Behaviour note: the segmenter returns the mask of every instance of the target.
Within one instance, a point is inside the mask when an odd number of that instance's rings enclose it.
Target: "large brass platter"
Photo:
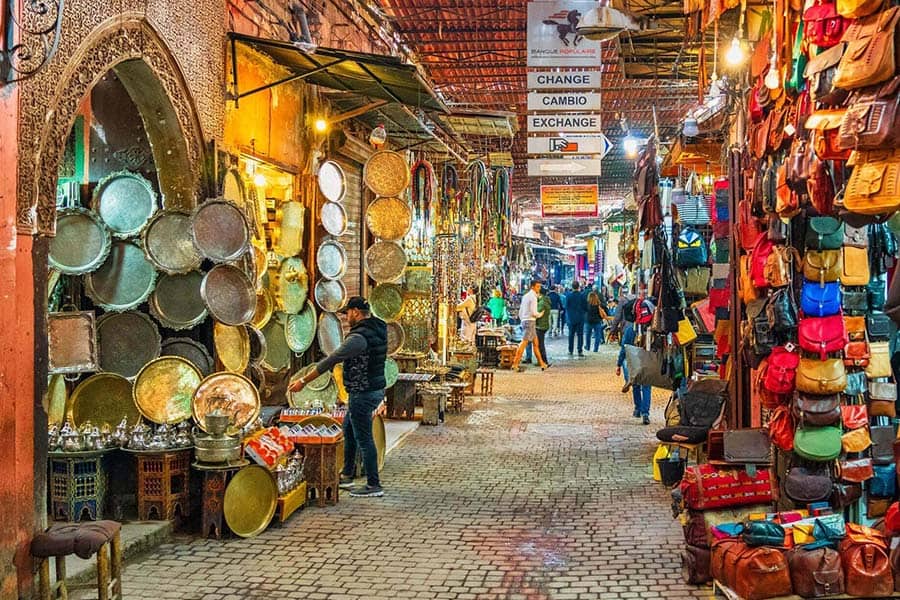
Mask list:
[[[250,364],[260,364],[264,359],[267,352],[267,339],[261,330],[256,328],[249,324],[243,326],[247,333],[249,342],[249,360]]]
[[[48,314],[48,372],[52,374],[59,373],[78,373],[96,371],[99,367],[99,357],[95,317],[93,311],[74,311],[70,312],[53,312]]]
[[[99,352],[99,366],[101,371],[115,373],[127,378],[134,378],[146,364],[159,356],[161,348],[161,337],[156,324],[144,313],[133,311],[121,313],[106,313],[97,320],[97,336]]]
[[[95,213],[83,208],[68,208],[58,211],[57,217],[56,235],[50,241],[48,256],[49,266],[63,274],[72,275],[80,275],[94,271],[104,262],[110,252],[112,240],[111,233],[107,227]]]
[[[168,424],[181,422],[192,416],[192,401],[194,394],[201,382],[201,375],[197,367],[187,360],[177,356],[165,356],[148,363],[139,373],[134,384],[134,403],[142,416],[157,424]]]
[[[317,333],[317,338],[320,350],[327,355],[333,353],[340,345],[343,341],[343,331],[340,319],[335,314],[326,312],[319,315],[319,319]]]
[[[294,353],[301,354],[307,350],[312,344],[315,339],[316,333],[316,311],[313,303],[307,299],[304,309],[295,315],[287,315],[285,322],[285,335],[286,341],[289,347]]]
[[[316,284],[314,295],[316,302],[323,311],[330,312],[335,312],[343,306],[347,299],[347,293],[344,284],[339,280],[320,279]]]
[[[200,289],[202,298],[212,316],[216,319],[228,325],[241,325],[250,321],[256,310],[256,297],[255,286],[241,270],[229,265],[216,265],[204,276]]]
[[[266,341],[266,353],[261,363],[264,367],[273,371],[279,371],[290,366],[292,352],[286,340],[285,325],[285,315],[277,312],[262,331]]]
[[[398,196],[407,188],[410,182],[410,168],[403,156],[397,152],[381,150],[372,155],[365,164],[363,178],[366,186],[378,196]]]
[[[387,325],[387,353],[392,356],[401,350],[405,339],[405,333],[402,325],[398,322],[389,322]]]
[[[259,393],[256,387],[249,379],[238,373],[226,372],[219,372],[206,377],[199,385],[194,393],[192,403],[192,412],[194,419],[200,428],[205,431],[205,416],[216,410],[230,416],[231,424],[229,428],[229,433],[234,434],[255,420],[259,414],[260,406],[260,400]]]
[[[317,250],[316,259],[317,266],[320,273],[324,278],[331,279],[341,279],[346,272],[347,262],[347,255],[343,245],[333,240],[329,240],[322,243]]]
[[[255,311],[250,323],[259,330],[267,324],[274,311],[274,300],[270,291],[266,288],[263,288],[257,292]]]
[[[214,343],[216,355],[226,370],[234,372],[242,372],[246,369],[250,359],[250,344],[248,332],[244,326],[230,326],[216,321],[213,328],[214,334]]]
[[[385,361],[384,374],[386,381],[386,388],[392,387],[396,382],[400,373],[398,363],[393,358],[387,357]]]
[[[49,425],[60,425],[66,420],[67,410],[68,396],[65,377],[61,374],[57,374],[49,376],[48,386],[44,396],[44,407],[47,413]]]
[[[383,469],[385,461],[386,447],[386,432],[384,420],[380,414],[376,414],[373,418],[372,431],[378,458],[378,468],[380,472]]]
[[[324,202],[320,210],[320,217],[323,228],[331,235],[337,237],[341,236],[346,232],[348,225],[348,220],[346,212],[342,205],[334,202]]]
[[[301,203],[293,201],[282,202],[276,212],[278,227],[274,230],[273,243],[274,249],[279,255],[289,257],[296,256],[301,252],[304,229],[305,208]]]
[[[118,241],[113,243],[109,255],[101,266],[95,271],[85,276],[84,281],[86,294],[93,300],[94,304],[108,311],[124,311],[136,307],[148,298],[156,283],[157,272],[138,244],[127,241]]]
[[[212,373],[215,369],[215,364],[209,352],[203,344],[190,338],[180,338],[168,338],[163,340],[161,348],[161,356],[174,356],[183,358],[194,364],[204,377]]]
[[[291,314],[295,314],[302,310],[306,301],[308,293],[308,275],[302,259],[294,256],[283,260],[276,272],[270,274],[274,285],[275,305],[277,310]]]
[[[112,373],[100,373],[91,376],[82,381],[73,391],[70,402],[72,423],[78,428],[86,422],[101,427],[106,424],[113,429],[125,418],[130,426],[136,425],[140,420],[141,416],[134,402],[132,384],[128,379]]]
[[[278,492],[274,478],[267,468],[255,465],[244,468],[232,477],[225,491],[223,505],[224,518],[230,530],[237,535],[245,538],[254,537],[266,529],[274,516],[277,504]]]
[[[185,274],[165,275],[160,278],[150,298],[149,303],[150,310],[153,315],[163,326],[176,330],[189,329],[201,323],[206,319],[208,312],[200,292],[200,287],[203,280],[203,273],[195,270]]]
[[[250,232],[246,217],[240,208],[234,204],[223,199],[209,200],[197,207],[192,217],[192,233],[193,243],[201,255],[216,262],[227,262],[236,260],[248,250],[250,242]]]
[[[369,301],[372,311],[379,318],[387,322],[394,321],[399,318],[403,308],[403,296],[401,287],[397,284],[383,283],[375,286],[370,294]]]
[[[397,197],[381,197],[373,201],[366,210],[366,223],[369,230],[375,237],[384,240],[395,241],[400,240],[408,234],[412,224],[412,210],[407,202]]]
[[[319,189],[322,194],[328,201],[335,202],[341,202],[346,194],[346,178],[343,170],[338,163],[329,160],[322,163],[318,170],[317,177]]]
[[[192,237],[191,215],[185,212],[173,210],[165,210],[157,213],[150,220],[142,234],[144,249],[147,258],[160,270],[169,274],[185,273],[199,268],[202,258],[193,244]]]
[[[157,198],[151,183],[139,174],[123,171],[113,173],[102,179],[94,190],[93,201],[93,208],[109,228],[115,237],[126,238],[139,234],[157,208]]]
[[[405,252],[401,246],[395,242],[387,241],[378,241],[366,251],[365,260],[365,266],[367,274],[378,283],[396,281],[402,276],[407,263],[407,258]]]

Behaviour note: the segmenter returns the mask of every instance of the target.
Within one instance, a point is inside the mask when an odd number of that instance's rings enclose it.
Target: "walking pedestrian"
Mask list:
[[[549,331],[551,335],[556,336],[561,335],[561,325],[560,318],[563,305],[562,298],[558,290],[558,286],[553,286],[547,295],[551,303],[550,316],[550,326]]]
[[[340,312],[346,314],[350,330],[344,341],[334,352],[317,363],[310,372],[294,380],[288,388],[293,392],[297,392],[321,374],[330,371],[339,363],[343,363],[343,381],[349,396],[348,400],[349,408],[343,422],[344,444],[344,463],[339,485],[343,489],[351,488],[350,495],[354,497],[381,497],[384,493],[378,474],[378,458],[372,431],[373,414],[383,401],[386,382],[384,371],[387,352],[387,327],[384,321],[371,315],[369,303],[362,297],[354,295]],[[366,486],[353,487],[356,470],[357,449],[361,450],[367,479]]]
[[[627,393],[630,386],[632,392],[634,406],[633,417],[641,418],[644,425],[648,425],[650,421],[649,415],[651,399],[651,387],[646,385],[630,385],[629,380],[629,375],[625,358],[625,345],[635,345],[636,333],[634,306],[636,301],[630,301],[620,305],[623,315],[624,327],[621,337],[620,350],[617,362],[616,375],[624,375],[625,383],[622,393]]]
[[[543,371],[550,367],[545,361],[537,344],[536,319],[543,315],[538,309],[538,295],[542,285],[540,280],[533,280],[529,291],[522,298],[519,310],[519,316],[522,327],[522,338],[513,360],[512,367],[514,371],[520,370],[520,364],[526,347],[531,345],[534,349],[537,360]]]
[[[461,323],[460,335],[461,339],[470,343],[474,343],[476,335],[476,323],[472,322],[471,317],[477,307],[475,291],[474,287],[468,285],[465,297],[461,302],[457,304],[455,310],[458,312]]]
[[[578,356],[583,357],[583,334],[584,322],[586,314],[586,301],[584,296],[580,289],[580,285],[578,281],[574,281],[572,285],[572,290],[566,293],[565,302],[566,322],[569,328],[568,339],[568,351],[571,356],[576,348],[575,341],[577,337],[577,348]]]
[[[538,340],[538,346],[540,353],[549,366],[550,362],[546,348],[545,341],[548,331],[551,327],[551,303],[546,290],[542,288],[541,293],[538,299],[538,311],[542,314],[535,321],[536,332]],[[532,363],[532,347],[530,344],[526,349],[524,362],[528,363]]]
[[[585,335],[585,348],[590,349],[592,336],[594,340],[593,351],[598,353],[600,344],[604,342],[604,333],[608,316],[601,303],[599,295],[595,291],[591,291],[587,298],[587,307],[584,327]]]

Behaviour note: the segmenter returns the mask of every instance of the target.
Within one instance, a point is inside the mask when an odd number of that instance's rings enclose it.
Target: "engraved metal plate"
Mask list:
[[[317,323],[316,318],[316,311],[313,303],[307,299],[304,309],[295,315],[287,315],[285,323],[285,335],[288,346],[295,353],[300,354],[306,351],[312,344],[315,339]]]
[[[142,234],[144,249],[148,259],[161,271],[171,274],[184,273],[199,268],[202,258],[193,244],[191,229],[191,217],[188,213],[171,210],[164,210],[155,214],[147,225]]]
[[[153,265],[147,258],[139,245],[126,241],[113,242],[109,255],[101,266],[95,271],[84,277],[85,291],[95,304],[108,311],[124,311],[136,307],[148,298],[156,283],[157,273]]]
[[[316,302],[325,312],[335,312],[343,306],[347,299],[347,293],[344,284],[339,280],[334,280],[322,279],[317,282],[314,294]]]
[[[317,250],[316,259],[317,266],[319,271],[322,276],[328,279],[341,279],[346,271],[347,263],[347,258],[345,249],[338,241],[329,240],[322,243]]]
[[[50,241],[48,259],[50,267],[64,274],[79,275],[94,271],[103,263],[110,251],[112,240],[110,231],[97,215],[91,211],[81,208],[67,208],[59,211],[57,215],[56,235]]]
[[[274,300],[271,293],[268,289],[264,288],[257,292],[256,301],[256,306],[254,314],[252,318],[251,323],[255,328],[260,329],[269,321],[274,311]]]
[[[297,257],[283,259],[277,271],[271,272],[270,276],[274,292],[276,309],[284,313],[295,314],[302,310],[308,296],[308,275],[303,261]]]
[[[250,233],[247,220],[240,208],[224,199],[209,200],[197,207],[192,217],[192,238],[195,246],[201,255],[216,262],[227,262],[236,260],[248,250],[250,241]]]
[[[340,319],[334,313],[320,313],[317,331],[317,338],[320,350],[327,355],[333,353],[340,345],[343,341],[343,331]]]
[[[401,287],[397,284],[383,283],[375,286],[369,296],[369,301],[373,314],[386,322],[395,321],[400,317],[403,307],[403,296]]]
[[[320,166],[317,175],[319,189],[322,194],[328,201],[335,202],[341,202],[346,194],[346,178],[343,170],[338,163],[331,161],[325,161]]]
[[[124,171],[109,175],[99,182],[94,192],[93,201],[93,208],[108,226],[115,238],[126,238],[139,234],[157,208],[157,197],[150,182],[138,174]]]
[[[366,251],[365,260],[365,266],[367,274],[378,283],[396,281],[402,276],[407,264],[407,257],[402,247],[395,242],[385,241],[379,241],[374,244]]]
[[[381,197],[372,202],[366,210],[366,223],[369,230],[375,237],[383,240],[394,241],[400,240],[407,235],[412,225],[412,211],[408,203],[398,197]]]
[[[174,356],[183,358],[195,365],[204,377],[212,373],[215,369],[215,364],[209,352],[205,346],[199,342],[189,338],[168,338],[162,341],[161,356]]]
[[[241,325],[250,321],[254,314],[256,307],[256,297],[255,286],[241,270],[229,265],[217,265],[205,275],[201,284],[201,295],[211,315],[216,319],[228,325]]]
[[[114,428],[125,418],[130,426],[136,425],[140,420],[141,416],[134,402],[133,395],[133,387],[131,381],[119,375],[111,373],[100,373],[91,376],[81,382],[73,391],[70,402],[72,422],[77,428],[87,422],[100,427],[107,425]]]
[[[396,382],[400,373],[398,363],[392,358],[388,356],[385,360],[384,374],[386,381],[386,388],[391,388]]]
[[[367,187],[378,196],[398,196],[409,186],[411,174],[409,166],[403,156],[396,152],[383,150],[375,153],[369,158],[364,167],[363,179]]]
[[[346,212],[342,205],[334,202],[325,202],[320,209],[320,217],[322,225],[327,232],[336,237],[343,235],[347,231],[348,221]]]
[[[394,355],[401,350],[404,342],[405,334],[402,325],[398,322],[389,322],[387,325],[387,351],[388,355]]]
[[[266,368],[273,371],[279,371],[290,366],[292,352],[286,340],[285,324],[285,315],[281,313],[276,313],[262,331],[266,341],[266,353],[262,361],[262,365]]]
[[[217,358],[226,370],[240,373],[247,369],[250,359],[250,346],[249,333],[243,325],[233,326],[217,322],[213,326],[214,344]]]
[[[143,417],[157,424],[169,424],[181,422],[191,417],[193,396],[201,382],[201,376],[197,367],[187,360],[177,356],[165,356],[148,363],[139,373],[135,381],[133,390],[134,402]]]
[[[224,518],[230,530],[238,536],[247,538],[256,536],[267,528],[275,513],[278,497],[278,491],[273,475],[264,467],[253,465],[243,469],[233,476],[225,491],[223,503]]]
[[[99,369],[99,363],[96,328],[94,313],[90,311],[80,312],[57,312],[48,314],[48,351],[49,355],[48,372],[52,374],[59,373],[78,373],[95,371]]]
[[[200,293],[200,289],[204,274],[196,270],[185,274],[165,275],[160,278],[155,289],[151,295],[149,303],[151,313],[163,326],[176,330],[189,329],[203,322],[207,316],[207,308]]]
[[[144,313],[133,311],[121,313],[108,313],[100,317],[97,322],[97,334],[100,370],[115,373],[127,378],[135,377],[145,365],[159,356],[161,347],[161,338],[156,324]]]
[[[212,374],[204,379],[194,393],[192,403],[192,411],[193,417],[199,427],[205,431],[205,416],[217,410],[230,416],[229,433],[233,435],[238,433],[241,429],[255,420],[259,413],[260,407],[259,391],[249,379],[238,373],[225,372]]]

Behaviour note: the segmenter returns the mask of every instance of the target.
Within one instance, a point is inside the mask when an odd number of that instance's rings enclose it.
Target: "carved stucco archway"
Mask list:
[[[55,234],[57,173],[64,147],[81,102],[103,75],[113,68],[140,111],[150,141],[158,172],[164,207],[192,208],[203,194],[204,138],[191,95],[178,64],[159,35],[140,13],[124,13],[98,26],[83,42],[68,62],[57,84],[38,135],[20,131],[20,159],[17,228],[20,233],[50,235]]]

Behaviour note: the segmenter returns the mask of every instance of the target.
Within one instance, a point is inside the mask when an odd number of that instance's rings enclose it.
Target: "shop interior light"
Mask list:
[[[320,117],[315,119],[314,124],[314,128],[316,132],[321,133],[325,133],[328,129],[328,121]]]
[[[267,180],[264,174],[258,171],[253,177],[254,184],[258,187],[266,187]]]
[[[741,43],[741,41],[737,36],[732,39],[731,44],[725,55],[726,64],[732,67],[737,67],[742,65],[746,61],[747,57],[746,53]]]
[[[770,63],[769,68],[764,80],[765,86],[771,90],[775,90],[779,88],[781,84],[781,80],[779,71],[777,67],[776,57],[773,53]]]
[[[626,158],[636,158],[638,153],[638,140],[633,137],[629,135],[623,141],[623,147],[625,154]]]
[[[693,117],[689,117],[685,119],[683,129],[683,135],[687,137],[694,137],[698,136],[700,132],[698,126],[697,120]]]

